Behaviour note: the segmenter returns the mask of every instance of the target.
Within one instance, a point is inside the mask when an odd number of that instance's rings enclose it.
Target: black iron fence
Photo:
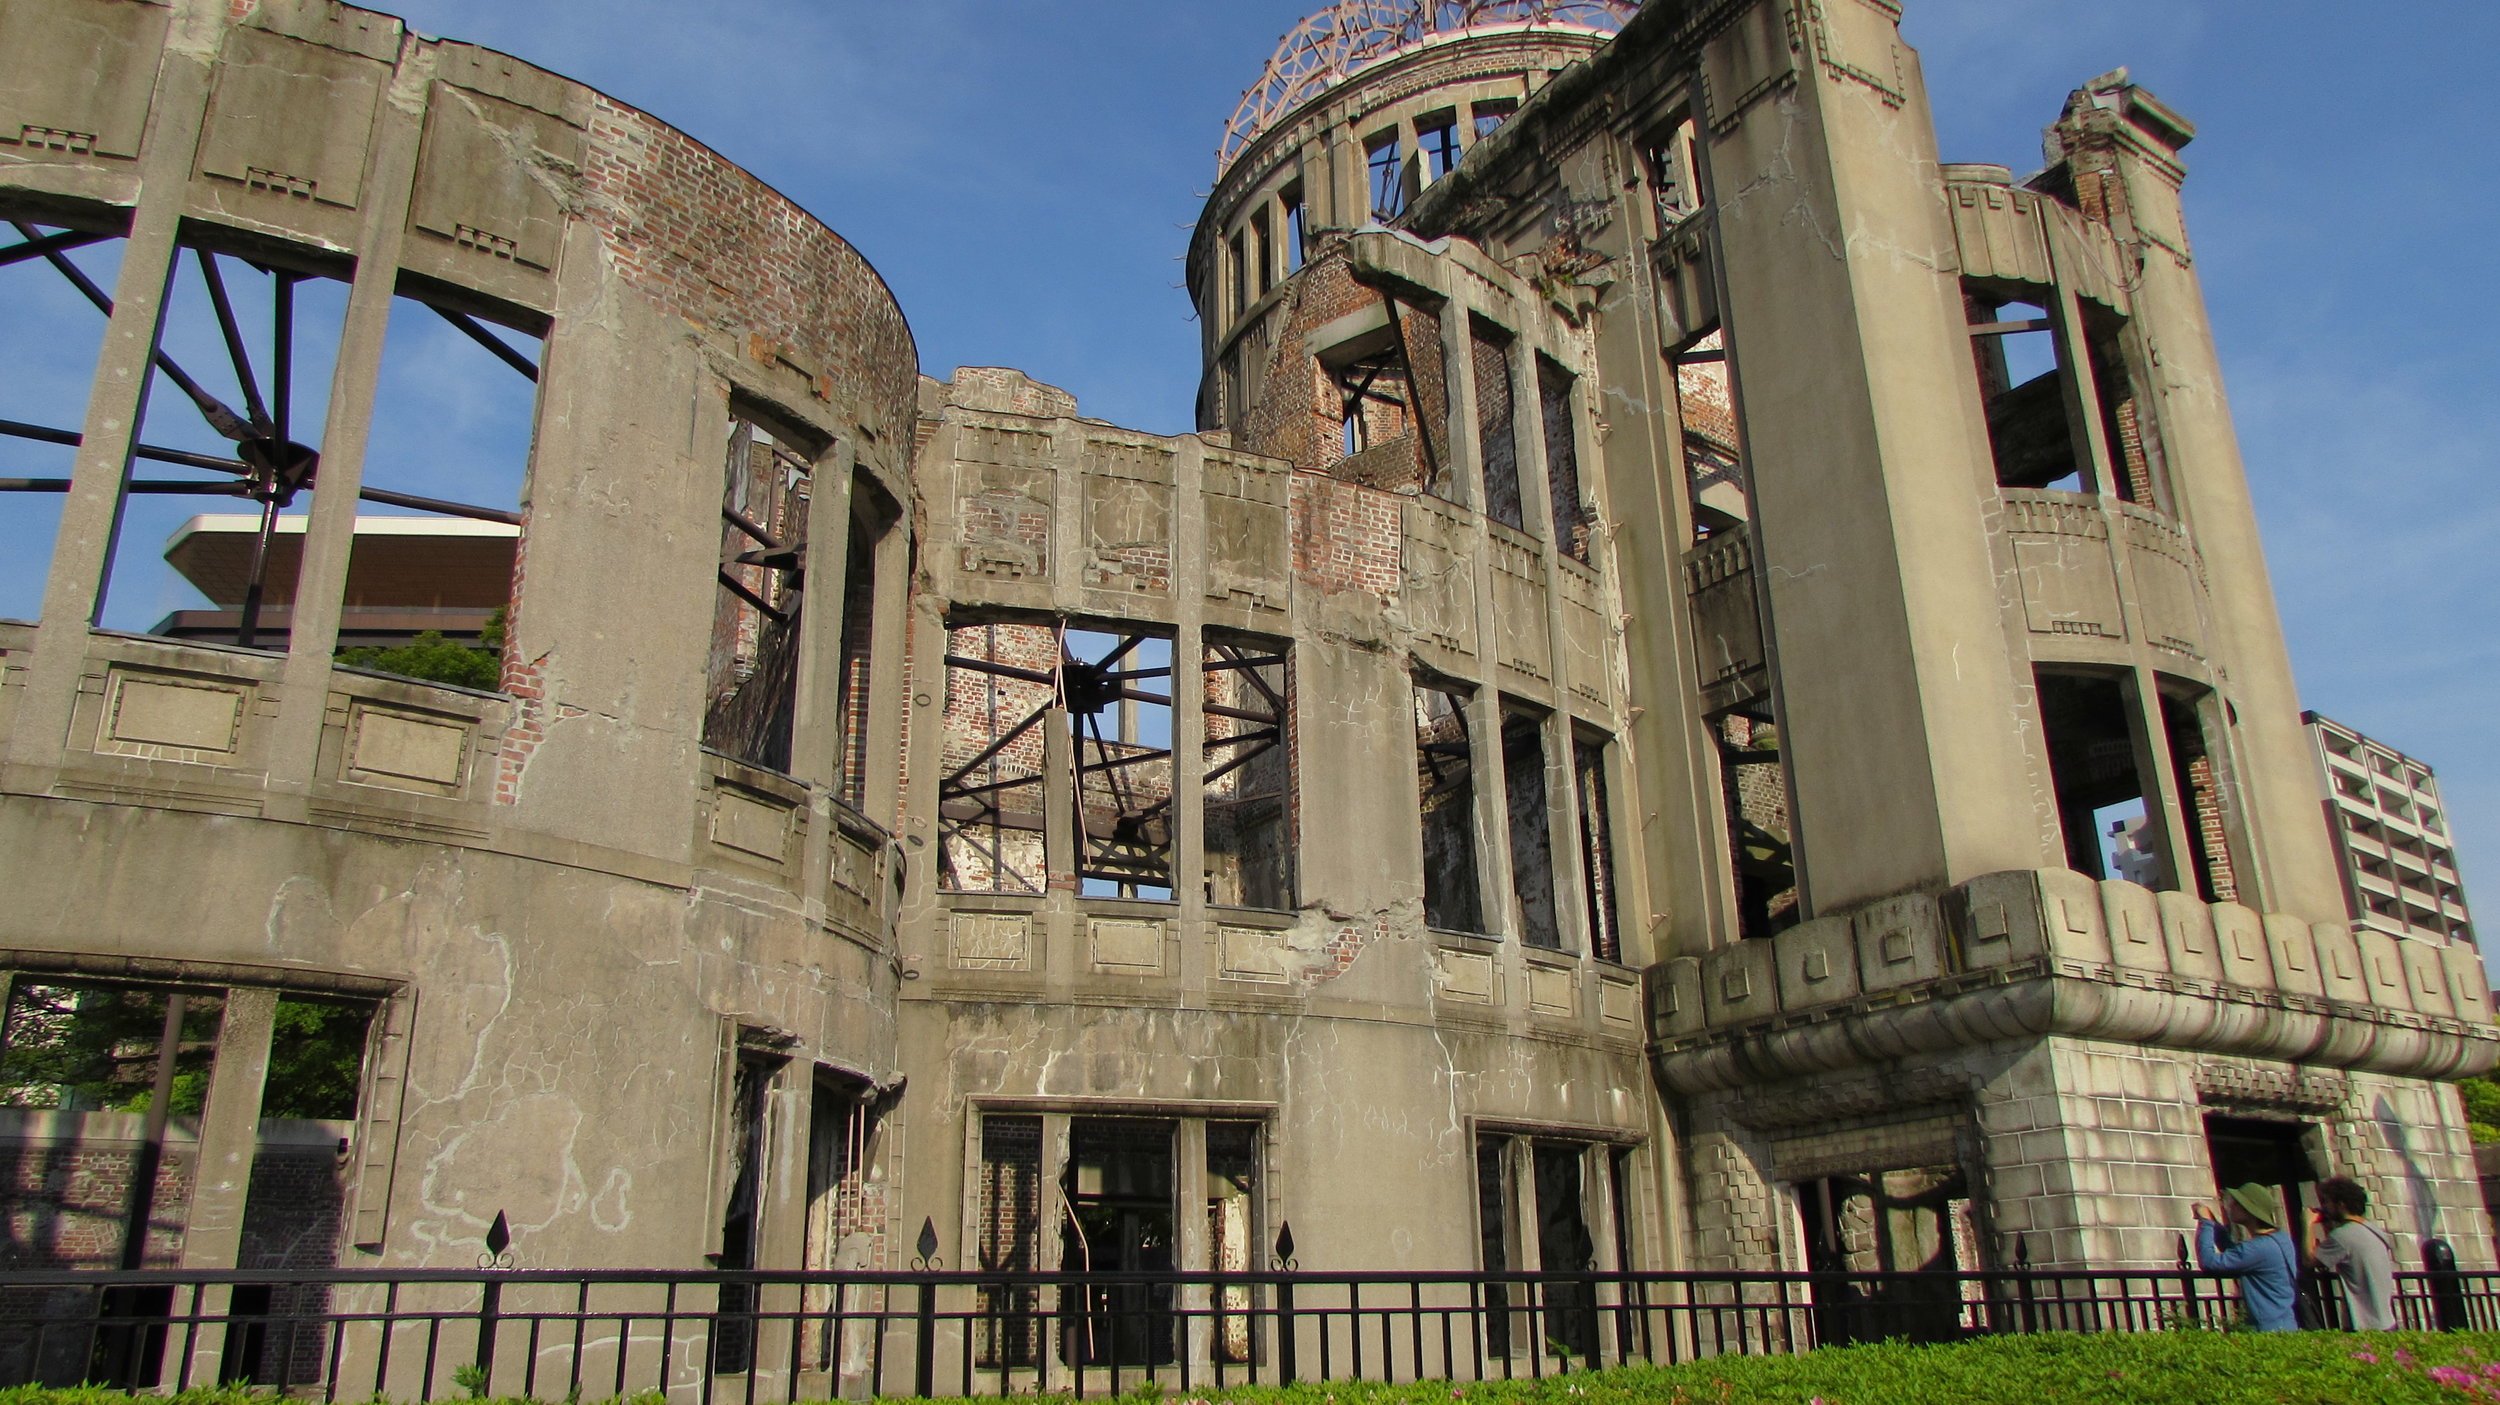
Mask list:
[[[2196,1272],[1748,1273],[1146,1273],[1102,1274],[447,1271],[290,1273],[162,1271],[0,1274],[0,1384],[102,1382],[138,1389],[244,1382],[332,1400],[423,1400],[473,1394],[597,1399],[659,1391],[686,1405],[888,1395],[1111,1394],[1151,1380],[1181,1391],[1296,1380],[1536,1377],[1615,1364],[1799,1351],[1848,1342],[2054,1331],[2141,1331],[2230,1325],[2239,1313],[2232,1281]],[[2399,1315],[2407,1328],[2500,1330],[2500,1273],[2400,1274]],[[2343,1311],[2331,1279],[2320,1279],[2309,1311],[2318,1326],[2340,1326]]]

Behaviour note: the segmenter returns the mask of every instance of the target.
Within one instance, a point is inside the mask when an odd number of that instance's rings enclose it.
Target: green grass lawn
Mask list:
[[[1514,1382],[1382,1384],[1346,1382],[1162,1396],[1162,1405],[1560,1405],[2106,1405],[2426,1405],[2500,1405],[2500,1334],[2181,1333],[2001,1337],[1941,1346],[1881,1345],[1831,1348],[1799,1356],[1727,1358],[1663,1367],[1629,1367]],[[99,1389],[48,1390],[28,1387],[0,1391],[0,1405],[129,1405],[130,1395]],[[242,1405],[270,1394],[228,1390],[191,1392],[171,1398],[186,1405]],[[1134,1391],[1129,1403],[1155,1397]]]

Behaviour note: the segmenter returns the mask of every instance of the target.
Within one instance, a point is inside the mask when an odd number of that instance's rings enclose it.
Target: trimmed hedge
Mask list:
[[[2500,1405],[2500,1334],[2190,1333],[2008,1336],[1942,1345],[1888,1344],[1829,1348],[1797,1356],[1722,1358],[1664,1367],[1637,1366],[1511,1382],[1383,1384],[1351,1381],[1280,1388],[1240,1388],[1173,1398],[1150,1390],[1130,1392],[1128,1403],[1162,1400],[1162,1405],[1632,1405]],[[110,1389],[0,1389],[0,1405],[132,1405],[133,1397]],[[272,1397],[267,1391],[217,1390],[171,1396],[180,1405],[255,1405]]]

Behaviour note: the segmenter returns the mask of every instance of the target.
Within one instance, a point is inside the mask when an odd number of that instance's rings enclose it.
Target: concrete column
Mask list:
[[[118,535],[124,482],[147,397],[182,209],[181,200],[164,193],[140,203],[124,245],[113,291],[114,306],[99,351],[68,492],[64,497],[34,645],[4,759],[10,771],[32,770],[35,774],[10,777],[11,787],[42,794],[57,769],[84,671],[89,628],[100,615]],[[139,165],[143,190],[179,192],[189,180],[210,87],[210,66],[221,31],[208,5],[194,0],[175,26],[162,65]]]
[[[853,517],[854,440],[840,439],[813,469],[804,557],[805,583],[799,645],[801,663],[796,681],[791,774],[820,793],[829,793],[840,784],[843,759],[840,708],[848,557]]]
[[[377,112],[368,151],[357,259],[339,340],[293,612],[283,691],[268,754],[268,816],[301,820],[316,766],[329,689],[374,401],[395,294],[432,65],[432,47],[408,44]]]
[[[1177,970],[1183,1006],[1202,1008],[1216,959],[1214,926],[1207,918],[1203,797],[1206,766],[1203,681],[1205,573],[1209,566],[1203,494],[1205,443],[1191,436],[1177,440],[1173,462],[1174,539],[1170,583],[1174,624],[1171,677],[1169,681],[1174,827],[1171,861],[1180,937]],[[1203,1345],[1203,1330],[1192,1328],[1193,1349]]]
[[[1743,402],[1757,536],[1780,676],[1781,720],[1809,913],[1839,911],[1884,895],[2045,862],[2023,740],[2003,723],[2019,709],[2017,670],[2004,639],[1988,533],[1994,474],[1984,436],[1963,409],[1972,394],[1966,321],[1953,268],[1954,237],[1938,195],[1932,124],[1913,55],[1890,33],[1901,91],[1888,95],[1829,63],[1804,69],[1792,94],[1712,119],[1735,125],[1712,136],[1707,153],[1726,275],[1727,320],[1744,353]],[[1736,33],[1711,40],[1742,66]]]
[[[181,1268],[211,1270],[238,1268],[248,1191],[256,1153],[278,992],[266,987],[234,987],[226,992],[195,1167],[195,1182],[183,1244]],[[190,1381],[213,1384],[223,1359],[227,1333],[225,1323],[204,1321],[188,1336]],[[204,1318],[222,1317],[231,1305],[232,1288],[224,1284],[200,1288],[196,1304],[177,1303]]]
[[[1211,1270],[1211,1236],[1207,1220],[1206,1120],[1189,1116],[1178,1121],[1175,1152],[1177,1160],[1175,1219],[1176,1265],[1184,1272],[1203,1273]],[[1185,1340],[1179,1345],[1184,1360],[1189,1362],[1193,1375],[1212,1370],[1212,1325],[1207,1315],[1212,1305],[1211,1289],[1201,1283],[1180,1288],[1178,1306],[1185,1316]]]

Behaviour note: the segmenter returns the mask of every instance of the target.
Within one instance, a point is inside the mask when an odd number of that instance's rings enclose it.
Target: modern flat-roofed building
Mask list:
[[[2475,940],[2447,815],[2432,767],[2311,710],[2302,714],[2315,745],[2324,800],[2342,871],[2348,909],[2354,922],[2398,935],[2445,941]]]

